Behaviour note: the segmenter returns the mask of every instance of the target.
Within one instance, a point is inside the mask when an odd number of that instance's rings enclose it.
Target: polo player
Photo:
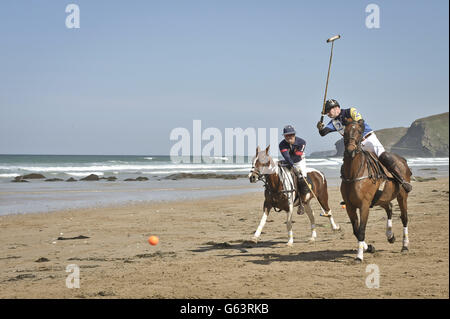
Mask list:
[[[289,125],[284,127],[283,132],[284,139],[280,142],[279,147],[281,153],[288,167],[293,170],[297,177],[298,181],[298,189],[299,193],[306,196],[310,191],[309,187],[305,180],[307,176],[306,167],[306,163],[304,151],[305,151],[306,141],[301,138],[296,136],[296,132],[293,126]],[[304,205],[300,195],[300,199],[297,212],[300,215],[304,214]]]
[[[401,170],[399,169],[395,160],[389,152],[386,152],[383,146],[378,139],[375,133],[365,121],[363,126],[365,127],[361,143],[363,150],[373,152],[377,155],[380,161],[392,174],[396,180],[404,189],[407,193],[411,191],[412,187],[410,183],[406,182]],[[317,127],[321,136],[324,136],[332,132],[339,132],[343,137],[345,125],[350,121],[358,121],[363,119],[360,113],[354,108],[341,109],[339,104],[335,99],[326,100],[325,108],[325,112],[329,118],[331,118],[330,122],[325,126],[322,122],[318,122]]]

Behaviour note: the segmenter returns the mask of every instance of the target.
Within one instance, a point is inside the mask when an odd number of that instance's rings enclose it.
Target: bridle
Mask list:
[[[265,190],[267,190],[270,195],[275,195],[284,194],[288,193],[295,192],[295,189],[289,190],[274,191],[271,186],[267,181],[268,176],[272,174],[263,174],[258,170],[260,169],[255,166],[256,161],[253,161],[252,166],[250,173],[252,174],[256,174],[258,176],[257,181],[262,181],[264,186]],[[264,166],[270,166],[270,160],[266,163],[268,163],[268,165],[264,163]]]
[[[345,147],[344,156],[351,156],[352,159],[357,153],[362,152],[362,148],[361,144],[363,137],[363,136],[362,132],[358,138],[356,138],[352,136],[344,137],[344,143]],[[351,134],[355,128],[355,126],[358,124],[354,123],[350,123],[351,127]],[[349,153],[347,150],[348,145],[349,146],[354,146],[354,149]]]
[[[355,138],[354,136],[347,136],[346,138],[344,134],[344,147],[345,145],[344,157],[350,158],[354,158],[356,154],[362,152],[362,148],[361,143],[362,142],[363,134],[360,134],[359,138]],[[370,176],[363,176],[351,179],[352,178],[347,178],[343,176],[343,172],[342,170],[341,180],[342,178],[343,182],[349,183],[354,182],[368,178]],[[365,161],[361,161],[361,164],[357,172],[356,176],[358,176],[362,169],[363,169]],[[352,126],[349,135],[352,135],[353,132],[357,124],[358,123],[349,123],[351,124],[348,124]],[[354,147],[354,149],[350,152],[348,152],[347,148],[349,145]]]

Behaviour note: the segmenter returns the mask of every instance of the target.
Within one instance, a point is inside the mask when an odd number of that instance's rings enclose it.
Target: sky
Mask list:
[[[341,1],[195,0],[185,1],[19,0],[1,0],[0,5],[0,154],[45,154],[166,155],[175,142],[168,139],[173,128],[183,127],[192,132],[193,120],[202,120],[202,128],[215,127],[224,132],[224,128],[279,128],[280,134],[284,125],[291,124],[307,143],[307,152],[331,150],[340,136],[336,133],[321,138],[315,127],[321,112],[330,52],[326,39],[339,33],[341,37],[335,44],[327,97],[337,99],[343,108],[356,107],[373,129],[409,126],[415,119],[448,111],[449,103],[449,21],[447,0],[419,1],[371,1],[355,0]],[[80,11],[80,29],[66,28],[66,6],[71,3],[78,4]],[[366,28],[366,5],[377,4],[380,10],[380,28]]]

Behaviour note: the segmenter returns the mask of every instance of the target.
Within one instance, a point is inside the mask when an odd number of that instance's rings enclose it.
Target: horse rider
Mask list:
[[[284,127],[283,132],[284,139],[280,142],[279,147],[281,153],[288,167],[293,170],[298,179],[298,183],[299,193],[305,195],[310,192],[310,188],[305,180],[307,176],[306,167],[306,162],[304,152],[306,144],[306,141],[301,138],[296,136],[296,132],[293,126],[288,125]],[[297,213],[301,216],[304,212],[304,206],[302,200],[300,199]]]
[[[383,146],[375,135],[375,133],[365,121],[365,128],[361,143],[363,150],[374,152],[382,164],[390,171],[397,181],[404,189],[408,194],[412,189],[412,185],[406,182],[393,156],[388,152],[386,152]],[[332,119],[326,126],[320,121],[317,125],[320,135],[323,136],[331,132],[339,132],[343,137],[345,125],[351,120],[356,121],[362,120],[361,114],[354,108],[341,109],[339,104],[335,99],[326,100],[325,109],[325,113]]]

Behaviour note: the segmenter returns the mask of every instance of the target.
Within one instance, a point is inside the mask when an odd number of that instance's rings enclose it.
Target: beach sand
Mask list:
[[[235,196],[177,202],[157,203],[62,211],[49,213],[0,216],[0,298],[449,298],[449,178],[425,182],[413,182],[413,191],[409,197],[409,222],[410,252],[401,254],[402,230],[398,205],[394,200],[393,228],[398,241],[390,245],[385,238],[386,213],[378,207],[371,210],[366,235],[366,242],[375,246],[375,254],[366,253],[363,264],[355,264],[357,243],[345,210],[339,207],[341,197],[338,187],[329,188],[330,202],[336,222],[341,226],[341,232],[332,232],[327,219],[319,216],[317,203],[311,204],[315,212],[318,237],[315,243],[307,243],[310,233],[309,219],[305,216],[294,215],[294,247],[287,247],[286,213],[271,212],[259,243],[255,246],[248,244],[262,216],[263,191]],[[66,288],[66,266],[74,263],[80,267],[80,288]],[[380,287],[368,289],[366,285],[366,267],[370,264],[377,264],[380,272]],[[159,235],[160,243],[155,246],[148,245],[147,238],[151,235]],[[75,237],[80,235],[90,238],[58,241],[58,237]],[[48,261],[36,262],[45,257]]]

